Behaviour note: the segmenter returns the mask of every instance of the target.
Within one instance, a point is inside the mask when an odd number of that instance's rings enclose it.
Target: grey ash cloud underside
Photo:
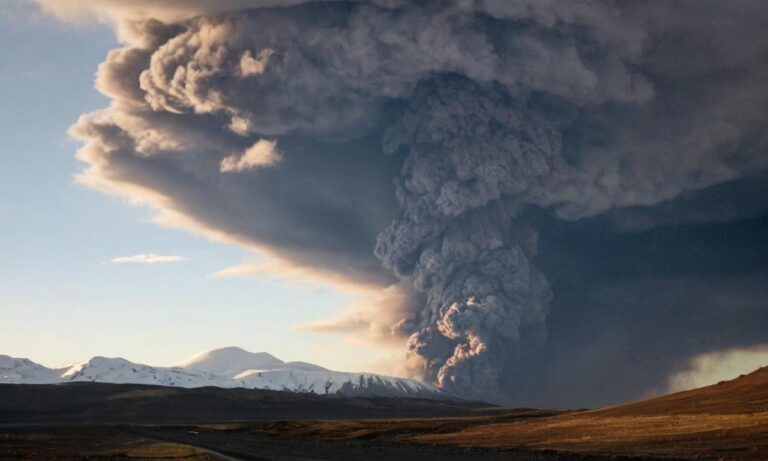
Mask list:
[[[656,370],[626,389],[608,388],[589,403],[640,395],[661,385],[666,375],[695,353],[768,340],[752,328],[764,318],[765,243],[763,238],[768,168],[768,12],[761,1],[634,2],[609,1],[320,2],[277,8],[258,2],[227,3],[225,11],[198,5],[193,12],[126,15],[125,3],[112,1],[127,46],[111,52],[99,70],[98,87],[114,101],[109,109],[82,117],[72,132],[86,143],[78,155],[89,165],[80,177],[85,184],[142,199],[195,223],[192,227],[266,250],[295,263],[382,287],[406,280],[412,301],[398,311],[391,330],[421,363],[424,376],[447,390],[470,396],[517,402],[577,402],[559,382],[573,382],[573,390],[609,380],[601,370],[608,366],[617,376],[630,377],[647,352],[641,344],[665,344]],[[279,155],[265,167],[221,171],[228,159],[239,159],[256,143],[277,143]],[[740,313],[715,333],[702,319],[719,319],[716,309]],[[722,248],[703,237],[720,228]],[[683,334],[669,329],[683,320],[692,328]],[[695,303],[682,295],[693,290],[703,298]],[[702,260],[720,270],[701,274]],[[615,255],[605,255],[604,242],[611,242]],[[649,260],[648,245],[661,251]]]

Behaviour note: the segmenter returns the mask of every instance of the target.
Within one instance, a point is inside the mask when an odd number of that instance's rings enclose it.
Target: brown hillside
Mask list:
[[[686,414],[748,414],[768,412],[768,367],[763,367],[747,375],[743,375],[735,379],[700,388],[636,402],[609,407],[591,412],[592,414],[605,416],[644,415]]]
[[[688,459],[768,459],[768,368],[762,368],[750,374],[711,386],[632,403],[596,410],[516,422],[480,424],[449,433],[414,436],[413,440],[423,443],[511,449],[555,450],[563,452],[613,456],[618,455],[683,458]]]

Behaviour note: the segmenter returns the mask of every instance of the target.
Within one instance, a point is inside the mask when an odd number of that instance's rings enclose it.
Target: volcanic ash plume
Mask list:
[[[559,224],[632,208],[654,208],[715,186],[746,179],[755,185],[767,171],[768,40],[764,2],[754,0],[658,2],[550,0],[405,2],[388,0],[319,2],[296,0],[157,1],[143,0],[38,0],[45,10],[64,17],[85,13],[114,18],[123,46],[110,52],[98,73],[97,87],[113,101],[109,108],[83,116],[71,132],[85,142],[77,156],[88,165],[78,176],[79,183],[157,207],[159,222],[264,252],[281,260],[271,267],[296,267],[326,279],[329,273],[349,284],[404,292],[408,302],[368,309],[365,316],[343,324],[366,336],[393,322],[391,340],[407,341],[410,355],[423,360],[425,377],[457,395],[521,403],[544,392],[527,384],[559,382],[550,375],[579,345],[550,328],[546,354],[535,353],[543,340],[551,289],[562,302],[561,285],[550,284],[536,265],[537,235],[518,216],[533,207]],[[549,234],[541,227],[541,267],[551,267]],[[722,219],[710,206],[694,220]],[[580,365],[605,364],[586,351]],[[570,313],[581,316],[585,306],[567,306]]]
[[[415,287],[426,294],[426,309],[414,315],[415,328],[408,342],[408,351],[425,358],[427,375],[445,389],[463,395],[502,396],[498,375],[514,361],[522,341],[533,342],[543,334],[547,307],[551,295],[545,276],[530,262],[536,252],[535,233],[512,224],[516,213],[516,201],[563,168],[559,131],[532,111],[522,111],[520,105],[501,92],[490,89],[484,91],[462,80],[448,80],[417,92],[413,106],[389,133],[384,146],[390,151],[406,147],[408,155],[396,184],[397,195],[403,213],[379,236],[376,253],[398,276],[412,278]]]

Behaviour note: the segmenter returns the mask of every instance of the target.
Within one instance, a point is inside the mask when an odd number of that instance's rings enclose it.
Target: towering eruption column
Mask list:
[[[565,165],[560,155],[561,147],[559,131],[547,120],[500,90],[480,87],[463,79],[447,77],[418,90],[409,109],[390,131],[385,141],[385,150],[407,149],[407,157],[396,185],[397,197],[402,209],[400,216],[379,237],[375,254],[400,277],[411,279],[414,287],[425,295],[423,310],[414,314],[408,349],[425,360],[427,377],[446,390],[465,396],[500,399],[509,399],[499,384],[501,374],[512,372],[520,351],[544,337],[547,308],[551,295],[547,281],[531,261],[536,253],[536,234],[514,223],[520,202]]]

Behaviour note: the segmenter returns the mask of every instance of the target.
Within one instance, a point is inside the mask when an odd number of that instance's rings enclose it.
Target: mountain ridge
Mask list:
[[[123,384],[143,384],[190,388],[208,387],[260,389],[328,395],[384,397],[423,397],[434,398],[447,397],[438,389],[416,380],[365,372],[359,373],[339,372],[306,362],[285,362],[267,352],[253,353],[238,347],[231,346],[201,352],[170,367],[158,367],[132,362],[126,359],[97,356],[61,369],[47,368],[28,359],[0,355],[0,384],[53,384],[82,381]]]

